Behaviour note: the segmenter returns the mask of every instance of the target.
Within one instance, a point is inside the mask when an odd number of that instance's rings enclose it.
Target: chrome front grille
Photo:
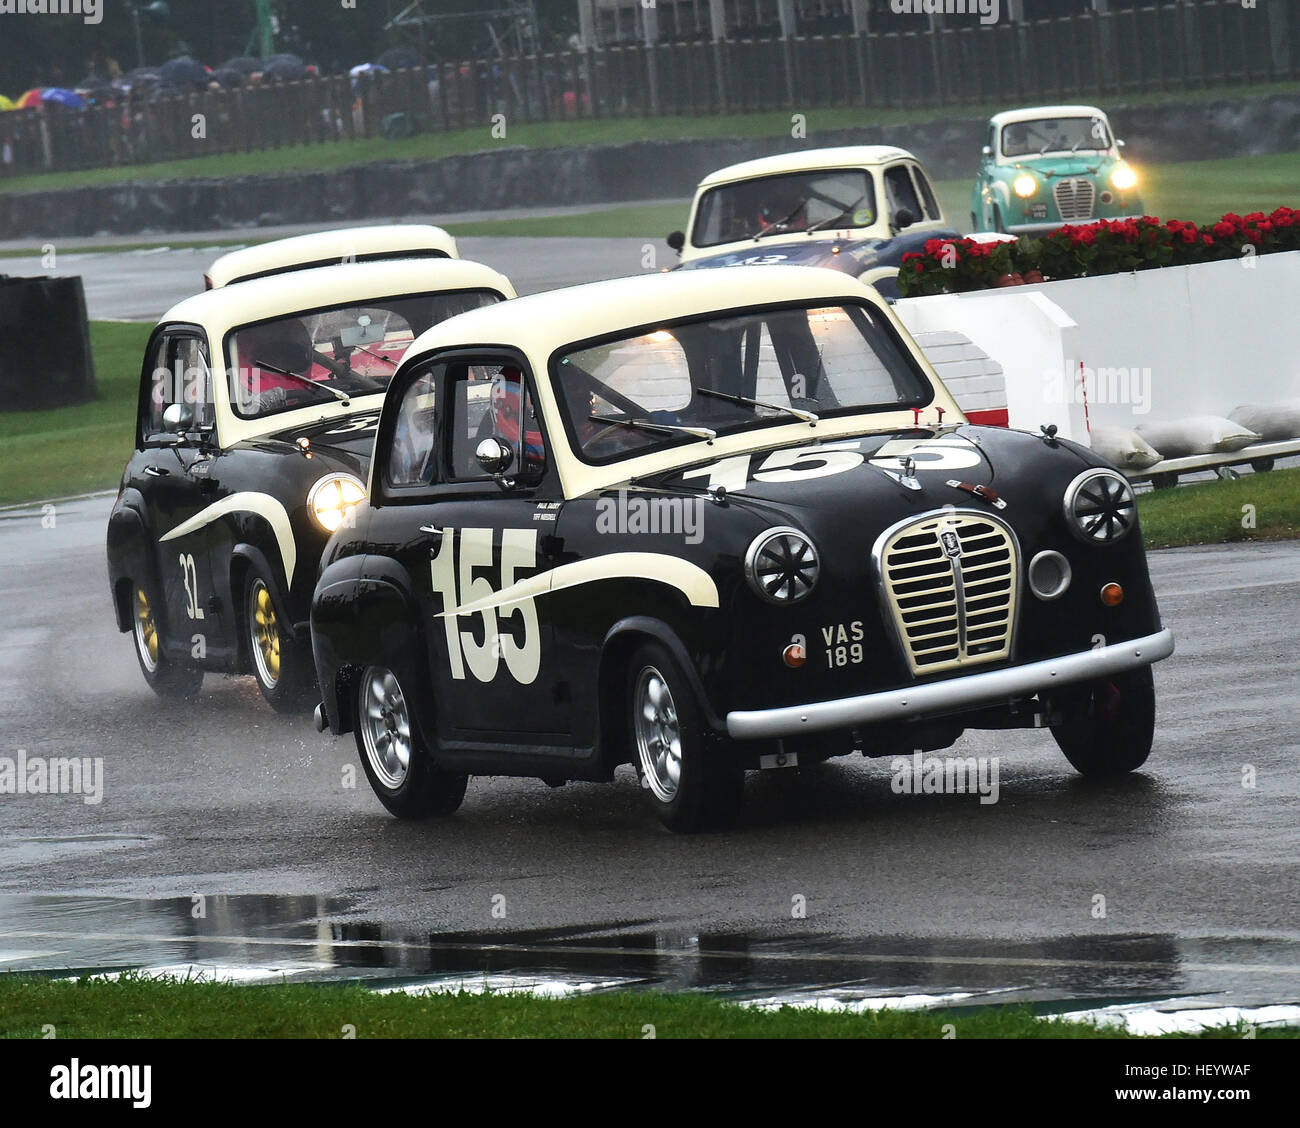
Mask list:
[[[966,511],[947,511],[895,526],[881,535],[874,554],[882,593],[893,618],[897,638],[914,676],[1002,659],[1010,655],[1019,590],[1019,551],[1013,532],[997,518]]]
[[[1062,220],[1078,220],[1092,218],[1094,213],[1095,195],[1095,186],[1091,179],[1085,178],[1067,178],[1056,182],[1053,188],[1053,197],[1060,216]]]

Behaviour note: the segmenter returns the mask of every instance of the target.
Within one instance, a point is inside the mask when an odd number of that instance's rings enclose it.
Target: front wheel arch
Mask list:
[[[602,645],[597,682],[597,730],[601,762],[610,775],[618,765],[632,762],[633,753],[628,744],[625,719],[625,686],[629,661],[639,647],[650,640],[664,645],[686,675],[702,714],[710,729],[722,736],[726,735],[726,721],[715,711],[687,649],[675,630],[664,621],[648,616],[631,616],[614,624],[606,634]]]

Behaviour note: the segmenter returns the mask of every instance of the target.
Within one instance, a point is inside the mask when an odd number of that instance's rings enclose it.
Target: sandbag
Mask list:
[[[1300,398],[1266,404],[1247,404],[1238,406],[1229,415],[1230,419],[1259,434],[1264,441],[1282,441],[1290,439],[1300,439]]]
[[[1139,425],[1136,430],[1138,435],[1168,459],[1205,454],[1234,452],[1261,440],[1260,435],[1236,422],[1217,416],[1203,415],[1170,422]]]
[[[1165,457],[1132,429],[1115,426],[1097,426],[1092,428],[1090,439],[1091,449],[1118,468],[1129,470],[1142,470],[1159,462]]]

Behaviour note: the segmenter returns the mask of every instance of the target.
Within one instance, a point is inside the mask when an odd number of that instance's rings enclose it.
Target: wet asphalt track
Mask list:
[[[0,272],[16,276],[53,275],[78,275],[82,277],[91,319],[155,321],[173,304],[203,288],[203,273],[214,259],[233,248],[227,246],[129,251],[104,251],[56,255],[56,269],[44,270],[39,257],[0,258]],[[520,295],[590,281],[641,273],[645,245],[652,244],[660,266],[676,260],[661,239],[597,238],[569,239],[509,237],[471,237],[457,240],[463,257],[483,262],[508,275]],[[269,236],[258,232],[250,233],[250,242],[259,242]]]
[[[282,718],[265,707],[251,680],[210,677],[192,705],[160,704],[140,679],[128,636],[116,634],[108,602],[103,537],[109,498],[60,505],[55,529],[41,529],[38,512],[0,512],[0,754],[103,757],[104,801],[88,806],[77,796],[0,796],[0,967],[80,967],[199,962],[416,975],[452,970],[531,972],[761,991],[816,983],[873,994],[970,992],[974,999],[1192,997],[1243,1004],[1300,1001],[1300,678],[1295,661],[1300,542],[1153,553],[1153,574],[1166,621],[1178,636],[1177,654],[1155,668],[1160,712],[1155,750],[1143,773],[1103,786],[1080,781],[1044,733],[971,734],[955,751],[1001,756],[1001,801],[894,795],[887,763],[848,758],[809,772],[750,775],[743,824],[723,834],[675,838],[659,830],[627,769],[613,785],[573,784],[555,791],[535,780],[473,779],[462,811],[451,820],[410,826],[388,818],[365,786],[344,788],[344,767],[357,763],[352,741],[315,734],[309,717]],[[189,897],[205,895],[209,915],[193,919]],[[1253,766],[1258,786],[1243,788],[1243,766]],[[806,918],[792,916],[795,895],[806,898]],[[1106,896],[1106,917],[1093,916],[1097,893]]]

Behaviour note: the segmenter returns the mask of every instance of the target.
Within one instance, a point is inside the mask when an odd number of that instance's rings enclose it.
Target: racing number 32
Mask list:
[[[539,673],[541,645],[538,615],[533,595],[500,597],[516,583],[518,571],[536,568],[537,531],[533,529],[505,529],[501,531],[500,561],[500,588],[495,591],[489,578],[474,572],[491,568],[494,562],[494,529],[444,529],[437,554],[431,562],[432,590],[441,597],[449,663],[453,679],[464,680],[467,669],[479,682],[495,681],[502,659],[510,676],[519,684],[531,684]],[[482,625],[482,642],[475,641],[475,631],[460,629],[461,617],[479,615]],[[514,619],[502,632],[499,624]]]

